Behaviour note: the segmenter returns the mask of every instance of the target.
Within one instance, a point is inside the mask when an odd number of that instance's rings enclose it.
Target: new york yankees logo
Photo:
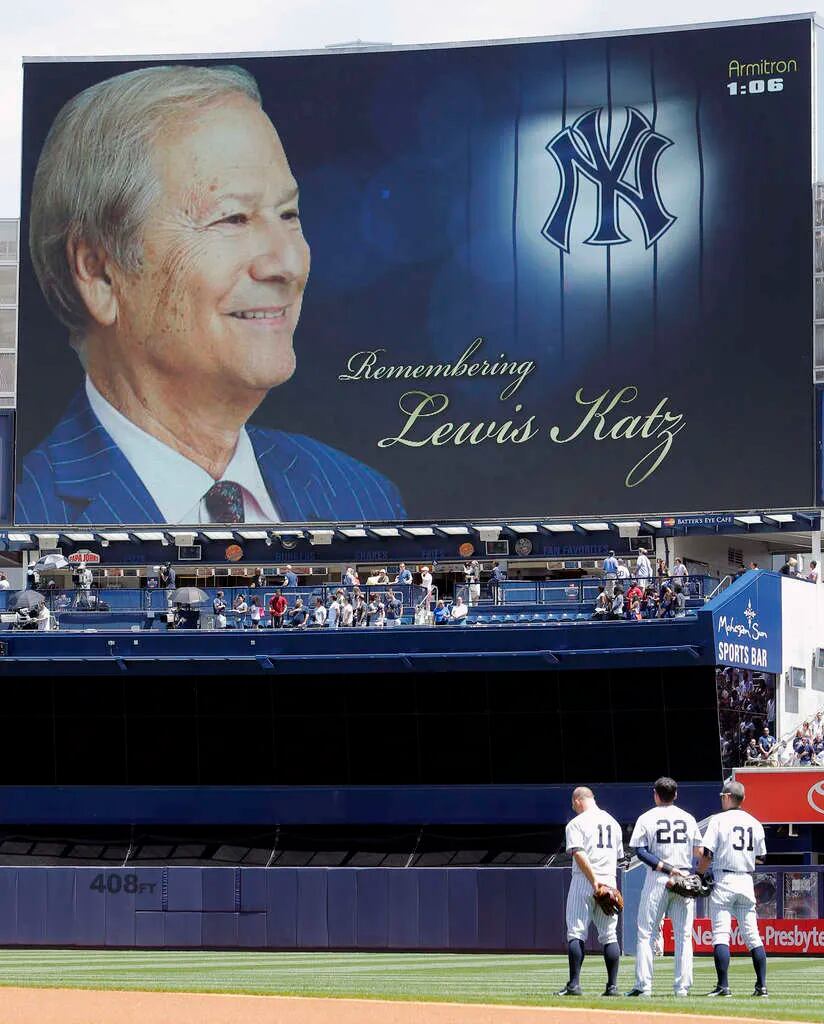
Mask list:
[[[566,253],[570,252],[570,228],[577,200],[581,175],[593,183],[597,191],[597,218],[594,231],[584,242],[590,245],[614,245],[630,241],[630,237],[622,231],[619,216],[619,199],[631,208],[640,222],[647,249],[663,235],[676,220],[664,207],[658,187],[658,161],[664,150],[673,144],[672,140],[655,131],[645,116],[637,109],[629,107],[623,132],[612,154],[608,152],[601,130],[601,107],[586,112],[552,138],[546,148],[555,161],[560,173],[560,187],[553,209],[542,229],[542,236]]]

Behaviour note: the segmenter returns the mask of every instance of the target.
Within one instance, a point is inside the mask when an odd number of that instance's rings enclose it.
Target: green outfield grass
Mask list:
[[[558,1000],[550,995],[566,981],[565,956],[415,954],[299,953],[41,950],[0,950],[0,985],[14,986],[239,993],[542,1005],[558,1004],[638,1009],[638,1000],[598,998],[605,984],[602,958],[588,956],[581,981],[586,995],[581,999]],[[671,996],[672,958],[656,960],[656,998],[643,1001],[643,1009],[824,1022],[824,959],[772,958],[769,965],[770,1000],[751,1000],[754,976],[749,958],[735,957],[731,972],[732,999],[710,1000],[702,996],[713,987],[715,977],[711,959],[696,958],[694,997],[676,1000]],[[620,979],[622,992],[630,989],[633,979],[633,960],[623,958]]]

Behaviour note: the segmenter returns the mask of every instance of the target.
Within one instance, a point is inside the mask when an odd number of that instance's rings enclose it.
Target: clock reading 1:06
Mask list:
[[[728,83],[726,87],[732,96],[749,94],[754,95],[763,94],[765,91],[773,93],[783,91],[784,85],[784,81],[782,77],[777,78],[761,79],[752,79],[748,81],[740,82],[735,81]]]

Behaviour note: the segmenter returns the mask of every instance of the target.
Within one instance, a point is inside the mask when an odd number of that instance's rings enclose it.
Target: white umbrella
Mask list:
[[[42,556],[31,567],[39,571],[55,571],[69,567],[70,563],[62,554],[53,553]]]

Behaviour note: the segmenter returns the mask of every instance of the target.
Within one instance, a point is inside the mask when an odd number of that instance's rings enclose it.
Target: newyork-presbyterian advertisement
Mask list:
[[[24,77],[16,517],[19,524],[294,523],[520,516],[612,515],[809,505],[813,501],[811,23],[809,19],[564,40],[285,55],[28,62]]]

